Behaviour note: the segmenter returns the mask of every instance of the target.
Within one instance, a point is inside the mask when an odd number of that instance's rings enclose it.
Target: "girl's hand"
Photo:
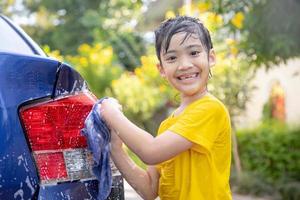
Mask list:
[[[111,126],[111,121],[114,120],[115,117],[121,114],[122,116],[122,107],[119,103],[117,99],[111,98],[107,98],[109,99],[104,99],[101,104],[100,108],[100,112],[102,117],[105,121],[110,127],[112,129],[114,128],[112,127]]]

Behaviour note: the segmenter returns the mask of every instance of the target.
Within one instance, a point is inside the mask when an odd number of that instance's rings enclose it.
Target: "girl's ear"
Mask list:
[[[161,77],[165,78],[165,72],[161,64],[159,63],[157,64],[156,65],[158,70],[161,76]]]
[[[211,49],[209,52],[208,60],[209,62],[209,67],[213,67],[216,63],[216,57],[214,49]]]

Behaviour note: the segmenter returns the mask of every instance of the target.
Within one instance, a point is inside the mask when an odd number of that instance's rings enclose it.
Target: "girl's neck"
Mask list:
[[[191,103],[195,101],[204,97],[208,92],[207,87],[205,87],[202,91],[194,95],[190,96],[183,96],[182,94],[180,107],[184,107],[183,108],[190,104]]]

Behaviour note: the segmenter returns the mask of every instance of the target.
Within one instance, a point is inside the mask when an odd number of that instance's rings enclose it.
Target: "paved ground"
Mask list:
[[[143,200],[133,189],[124,179],[124,184],[125,196],[125,200]]]
[[[124,182],[125,198],[125,200],[143,200],[133,189],[125,180]],[[246,196],[237,194],[233,194],[233,200],[269,200],[265,198],[259,198],[250,196]]]

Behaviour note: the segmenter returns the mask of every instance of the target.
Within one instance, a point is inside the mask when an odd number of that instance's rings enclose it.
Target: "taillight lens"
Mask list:
[[[25,129],[39,173],[40,177],[42,183],[47,184],[73,180],[92,178],[93,176],[91,172],[92,162],[92,157],[86,148],[87,144],[85,137],[80,134],[80,131],[83,127],[86,118],[96,100],[94,96],[88,93],[83,93],[77,95],[27,106],[20,109],[20,113],[21,119],[24,125]]]

